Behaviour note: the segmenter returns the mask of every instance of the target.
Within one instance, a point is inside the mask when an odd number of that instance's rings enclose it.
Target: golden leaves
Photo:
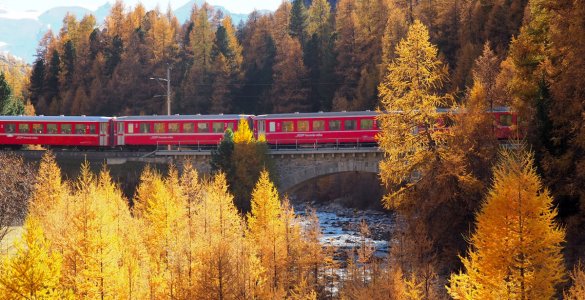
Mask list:
[[[396,48],[396,59],[388,66],[386,78],[379,86],[379,94],[382,110],[378,119],[381,124],[381,132],[378,138],[380,146],[385,152],[385,160],[380,164],[381,176],[382,180],[391,190],[390,194],[385,197],[384,201],[387,207],[395,207],[402,203],[402,197],[398,197],[423,175],[431,163],[440,158],[445,136],[441,130],[434,130],[440,118],[437,108],[450,104],[451,96],[438,94],[446,78],[446,70],[437,57],[437,48],[430,44],[428,31],[420,21],[416,21],[409,29],[406,39],[402,40]]]
[[[552,199],[542,185],[534,167],[532,154],[521,150],[515,151],[503,151],[501,160],[494,170],[494,184],[477,217],[477,229],[470,239],[471,245],[468,258],[462,258],[466,272],[452,276],[449,291],[455,299],[498,299],[504,296],[516,299],[551,299],[555,293],[555,286],[562,282],[565,273],[561,251],[561,244],[564,240],[564,230],[555,224],[556,210],[552,208]]]

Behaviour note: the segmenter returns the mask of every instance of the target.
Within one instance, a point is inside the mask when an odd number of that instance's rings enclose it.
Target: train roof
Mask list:
[[[239,120],[239,119],[251,117],[251,115],[237,114],[219,114],[215,115],[154,115],[132,116],[127,116],[117,117],[116,120],[125,121],[180,121],[203,120]]]
[[[510,107],[506,107],[500,106],[502,107],[494,107],[492,111],[493,112],[513,112],[512,108]]]
[[[440,113],[444,113],[451,112],[456,114],[461,112],[465,112],[468,110],[464,107],[458,107],[456,108],[437,108],[437,112]],[[513,111],[510,107],[498,106],[494,108],[490,111],[491,110],[486,110],[487,113],[494,112],[513,112]]]
[[[107,122],[111,119],[110,117],[96,116],[45,116],[39,115],[41,116],[0,116],[0,121],[26,122]]]
[[[357,111],[347,112],[343,112],[322,112],[300,113],[289,113],[273,114],[269,114],[259,115],[254,118],[257,119],[276,119],[299,118],[320,118],[343,117],[371,116],[379,115],[374,111]]]

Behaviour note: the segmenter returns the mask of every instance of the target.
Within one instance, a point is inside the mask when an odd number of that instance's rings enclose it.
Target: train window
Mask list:
[[[52,134],[57,134],[58,132],[57,128],[57,124],[49,124],[45,125],[47,126],[47,133]]]
[[[227,128],[231,130],[232,131],[234,131],[234,123],[232,122],[228,122],[227,124]]]
[[[131,134],[134,133],[134,124],[132,123],[128,123],[127,128],[128,128],[127,133]]]
[[[171,133],[179,133],[179,123],[169,123],[168,126],[168,132]]]
[[[194,133],[194,123],[183,123],[183,132],[186,133]]]
[[[43,128],[42,124],[34,124],[32,125],[33,133],[42,134],[43,132]]]
[[[297,124],[297,130],[301,132],[305,131],[309,131],[309,121],[298,121]]]
[[[30,128],[29,124],[19,124],[18,127],[18,132],[21,133],[28,133],[30,132]]]
[[[72,125],[70,124],[62,124],[61,127],[61,133],[64,134],[71,134],[72,132]]]
[[[312,124],[313,124],[313,131],[323,131],[325,128],[325,122],[322,120],[314,120]]]
[[[154,123],[154,133],[165,133],[165,128],[164,123]]]
[[[197,132],[200,133],[205,133],[209,132],[209,124],[207,123],[197,123]]]
[[[269,122],[269,132],[275,132],[275,129],[276,125],[275,127],[275,122]]]
[[[5,127],[5,132],[8,133],[14,133],[15,131],[15,124],[6,124]]]
[[[118,123],[118,134],[123,134],[124,132],[124,123]]]
[[[356,120],[345,120],[344,122],[344,126],[345,130],[355,130],[357,126],[356,127],[357,123]]]
[[[499,122],[500,126],[512,126],[512,115],[507,114],[503,114],[499,116]]]
[[[75,124],[75,133],[78,134],[85,134],[86,132],[85,125],[83,124]]]
[[[283,121],[282,124],[282,132],[293,132],[294,130],[294,125],[293,121]]]
[[[106,123],[100,123],[100,134],[106,134],[108,129],[108,124]]]
[[[89,134],[96,134],[96,124],[90,124],[89,127]]]
[[[373,120],[369,119],[361,119],[360,122],[360,129],[363,130],[372,130],[373,128]]]
[[[151,129],[150,127],[150,123],[140,123],[139,128],[140,126],[139,130],[140,128],[140,133],[150,133]]]
[[[329,130],[340,130],[341,126],[341,121],[337,120],[330,120],[329,123]]]
[[[224,131],[224,126],[223,122],[213,122],[212,127],[214,133],[223,133]]]

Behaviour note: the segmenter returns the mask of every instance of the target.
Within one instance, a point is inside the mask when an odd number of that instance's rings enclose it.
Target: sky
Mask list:
[[[27,15],[32,16],[43,12],[50,8],[60,6],[79,6],[94,10],[108,2],[114,3],[114,0],[0,0],[0,10],[5,10],[16,15],[25,16]],[[223,6],[231,12],[236,13],[248,13],[256,9],[266,9],[274,11],[280,4],[284,0],[207,0],[210,4]],[[123,0],[126,5],[134,5],[140,2],[145,5],[147,9],[153,8],[158,4],[160,8],[165,8],[170,4],[173,10],[180,7],[190,0]]]

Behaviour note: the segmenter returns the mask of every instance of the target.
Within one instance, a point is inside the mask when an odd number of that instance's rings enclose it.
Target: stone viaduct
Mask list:
[[[340,148],[338,149],[315,149],[283,150],[270,150],[269,153],[275,165],[276,170],[279,176],[278,185],[280,191],[287,191],[301,183],[327,175],[346,172],[364,172],[377,173],[379,170],[379,163],[383,156],[382,151],[377,148]],[[186,159],[190,160],[200,173],[210,173],[210,163],[211,153],[208,151],[156,151],[153,155],[146,158],[137,158],[140,160],[152,160],[152,162],[174,162],[179,164]],[[116,163],[116,159],[110,159],[108,163]]]
[[[284,192],[304,182],[332,174],[347,172],[364,172],[377,173],[379,169],[379,163],[383,157],[383,152],[376,147],[369,148],[342,148],[320,149],[300,149],[270,150],[269,154],[272,158],[279,176],[278,185],[280,191]],[[211,151],[171,151],[161,150],[149,153],[133,152],[102,152],[84,151],[78,152],[70,151],[54,152],[58,159],[106,161],[108,165],[122,165],[128,162],[139,162],[155,164],[160,163],[174,163],[179,166],[186,160],[190,160],[196,169],[201,173],[210,173]],[[40,159],[43,151],[21,151],[21,154],[30,159]]]

